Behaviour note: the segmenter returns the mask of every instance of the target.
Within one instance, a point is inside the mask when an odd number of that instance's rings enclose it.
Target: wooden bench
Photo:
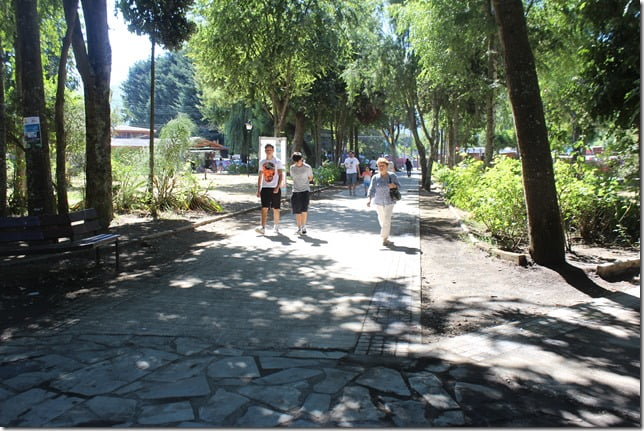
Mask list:
[[[116,271],[119,271],[119,253],[118,244],[119,234],[99,233],[101,229],[96,210],[91,208],[66,214],[16,217],[0,217],[0,256],[14,256],[14,257],[37,254],[52,254],[87,249],[94,249],[97,266],[100,262],[99,255],[100,247],[114,243]]]

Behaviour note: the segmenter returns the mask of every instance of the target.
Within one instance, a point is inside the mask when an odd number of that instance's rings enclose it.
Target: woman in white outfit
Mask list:
[[[390,196],[390,189],[395,188],[400,188],[400,183],[395,173],[388,172],[389,161],[384,158],[379,158],[377,161],[378,172],[373,176],[367,193],[368,197],[367,206],[371,206],[372,200],[375,205],[378,219],[381,229],[380,233],[383,245],[387,246],[394,245],[389,239],[391,227],[392,213],[395,202]]]

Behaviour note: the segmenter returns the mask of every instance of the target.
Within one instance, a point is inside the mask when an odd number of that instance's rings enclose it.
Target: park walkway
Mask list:
[[[394,212],[393,247],[381,246],[375,212],[365,207],[365,200],[338,189],[324,193],[321,199],[312,201],[308,236],[296,237],[293,216],[283,211],[280,233],[255,234],[256,214],[238,217],[226,224],[202,226],[203,246],[171,263],[161,275],[141,278],[124,276],[99,300],[84,300],[56,312],[48,329],[23,329],[0,343],[0,426],[45,427],[104,426],[263,427],[284,425],[294,427],[497,426],[640,426],[639,352],[639,290],[635,290],[561,310],[520,325],[506,325],[428,345],[419,342],[420,260],[417,177],[402,178],[404,193]]]

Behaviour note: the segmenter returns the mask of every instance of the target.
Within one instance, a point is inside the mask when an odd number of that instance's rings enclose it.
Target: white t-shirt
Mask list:
[[[359,161],[357,158],[353,157],[347,157],[344,162],[344,166],[346,167],[346,172],[347,174],[358,173]]]
[[[277,158],[270,159],[264,159],[259,162],[259,174],[263,174],[261,188],[274,188],[278,186],[279,178],[279,170],[283,170],[283,165],[281,161]]]

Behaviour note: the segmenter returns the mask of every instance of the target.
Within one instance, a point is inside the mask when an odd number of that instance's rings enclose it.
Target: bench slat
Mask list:
[[[98,247],[112,243],[115,245],[116,268],[118,272],[119,257],[118,252],[118,234],[98,233],[101,229],[96,210],[91,208],[66,214],[17,217],[0,217],[0,255],[7,256],[18,256],[34,254],[62,253],[69,251],[91,248],[96,249],[96,259],[98,264]]]

